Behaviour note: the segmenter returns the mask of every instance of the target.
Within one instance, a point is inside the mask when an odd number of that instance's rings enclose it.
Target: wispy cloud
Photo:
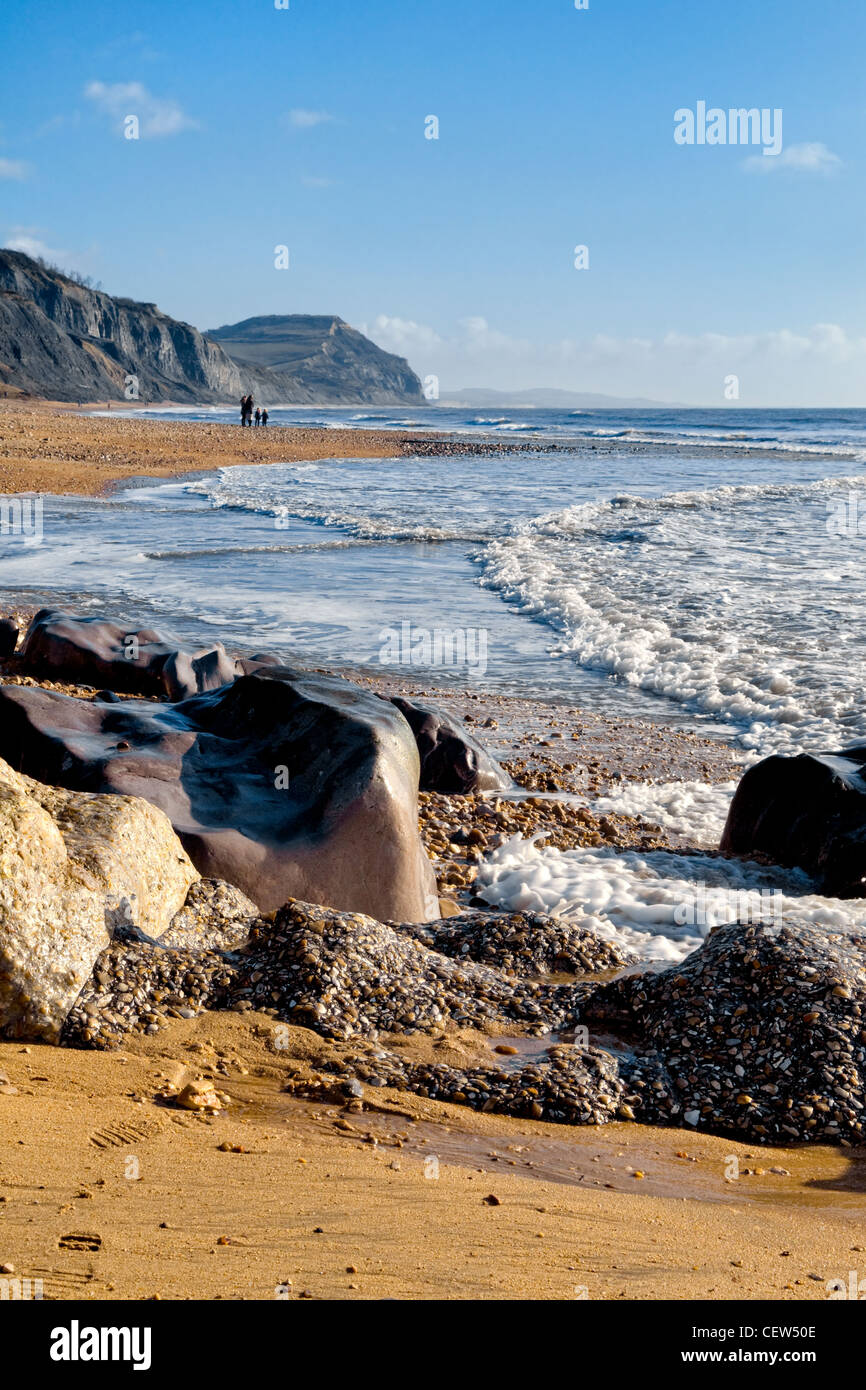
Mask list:
[[[143,84],[137,82],[108,84],[94,80],[85,87],[84,94],[96,107],[110,118],[120,133],[125,117],[133,115],[138,118],[142,138],[155,138],[175,135],[185,130],[197,128],[198,122],[188,116],[174,99],[154,96]]]
[[[41,259],[68,272],[90,273],[93,268],[92,262],[94,247],[91,253],[80,253],[52,246],[43,239],[42,228],[21,225],[12,227],[3,244],[6,249],[22,252],[35,259]]]
[[[332,187],[335,181],[327,177],[304,175],[301,180],[305,187],[321,189]]]
[[[336,119],[329,111],[300,108],[295,108],[288,112],[287,121],[290,126],[297,129],[309,129],[324,124],[331,123]]]
[[[807,142],[789,146],[783,149],[780,154],[772,156],[752,156],[744,161],[744,166],[747,170],[766,174],[785,170],[793,172],[827,174],[835,171],[843,165],[841,159],[833,153],[821,142]]]
[[[463,317],[447,332],[407,318],[380,314],[370,326],[358,325],[380,346],[407,358],[419,374],[436,373],[445,389],[475,386],[512,390],[540,386],[660,399],[724,404],[723,383],[730,373],[740,377],[740,405],[802,401],[825,405],[862,404],[866,354],[866,335],[854,336],[840,325],[821,322],[799,332],[784,328],[754,334],[688,333],[669,332],[658,338],[620,337],[599,333],[589,337],[536,341],[501,332],[480,316]]]
[[[28,167],[24,162],[5,158],[0,158],[0,179],[22,180],[27,177],[28,171]]]
[[[50,261],[51,265],[67,264],[70,259],[70,253],[58,250],[56,246],[50,246],[34,233],[39,229],[35,227],[14,227],[13,231],[4,244],[9,252],[24,252],[25,256],[31,256],[36,260],[45,260]]]

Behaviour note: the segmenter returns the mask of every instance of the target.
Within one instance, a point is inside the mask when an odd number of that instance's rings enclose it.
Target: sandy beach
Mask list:
[[[270,428],[242,429],[240,425],[210,424],[131,418],[121,406],[114,406],[112,417],[83,415],[66,405],[46,403],[33,404],[0,401],[0,491],[59,493],[98,496],[120,481],[143,476],[161,480],[233,465],[309,461],[325,458],[374,458],[401,453],[404,440],[399,431]]]
[[[795,1152],[624,1124],[579,1129],[486,1116],[383,1089],[363,1113],[283,1095],[288,1057],[273,1050],[273,1021],[263,1016],[211,1016],[174,1023],[156,1039],[138,1039],[118,1053],[89,1053],[0,1043],[0,1066],[18,1094],[0,1093],[3,1200],[0,1204],[0,1264],[12,1263],[20,1276],[43,1279],[45,1298],[116,1299],[577,1299],[823,1299],[827,1279],[842,1277],[862,1258],[863,1171],[844,1150],[816,1148]],[[177,1082],[213,1075],[232,1102],[218,1117],[197,1117],[155,1100],[167,1077]],[[290,1050],[292,1072],[316,1076],[332,1048],[307,1030],[293,1029]],[[739,1158],[741,1177],[727,1182],[731,1155]]]
[[[295,1026],[275,1045],[274,1019],[256,1011],[165,1019],[154,1036],[131,1035],[114,1053],[0,1043],[0,1166],[5,1177],[0,1215],[0,1264],[44,1283],[45,1297],[207,1299],[821,1299],[829,1279],[844,1278],[862,1248],[864,1168],[860,1151],[826,1146],[753,1146],[730,1138],[650,1125],[565,1126],[478,1112],[385,1087],[352,1102],[334,1091],[330,1070],[351,1047]],[[445,910],[457,912],[473,902],[475,866],[498,833],[542,834],[556,847],[673,848],[685,844],[638,817],[594,814],[557,796],[604,795],[625,779],[726,781],[739,775],[740,756],[720,740],[635,721],[629,724],[565,705],[455,690],[435,693],[452,715],[478,731],[530,797],[516,803],[421,794],[421,830]],[[6,489],[95,494],[130,476],[170,477],[230,464],[394,453],[400,436],[360,431],[287,429],[241,433],[233,427],[80,416],[63,408],[27,405],[0,406],[0,484]],[[396,1037],[394,1047],[409,1060],[452,1059],[463,1064],[488,1058],[496,1037],[466,1029],[456,1035]],[[211,1077],[229,1099],[218,1115],[178,1110],[163,1089]],[[18,674],[12,664],[3,679],[92,698],[93,690]],[[426,693],[416,683],[345,673],[382,693]]]

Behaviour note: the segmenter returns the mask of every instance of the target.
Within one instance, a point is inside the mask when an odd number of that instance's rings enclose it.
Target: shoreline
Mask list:
[[[131,418],[120,410],[116,417],[84,415],[58,404],[24,404],[0,402],[0,493],[45,493],[101,497],[129,479],[172,480],[202,472],[215,472],[224,467],[273,463],[311,462],[327,458],[381,458],[399,453],[403,441],[400,432],[314,428],[271,427],[245,430],[236,425]]]
[[[274,463],[313,462],[324,459],[464,456],[580,452],[593,462],[613,453],[642,454],[664,452],[681,456],[697,452],[703,460],[730,458],[730,450],[716,444],[684,444],[680,441],[534,436],[508,440],[485,434],[459,436],[435,423],[427,430],[380,429],[271,425],[265,428],[242,429],[239,424],[152,418],[131,415],[137,405],[120,403],[109,413],[95,415],[67,402],[0,400],[0,495],[29,493],[101,497],[123,484],[175,480],[228,467]],[[838,461],[839,454],[789,451],[784,456],[792,461],[823,458]],[[737,456],[763,457],[766,451],[759,446],[738,449]]]
[[[863,1160],[859,1151],[822,1144],[760,1145],[733,1136],[655,1124],[565,1125],[487,1113],[388,1086],[366,1091],[363,1107],[332,1095],[335,1063],[358,1048],[292,1025],[277,1047],[268,1015],[205,1012],[192,1019],[168,1018],[155,1036],[128,1033],[113,1052],[0,1042],[0,1163],[9,1175],[0,1253],[22,1277],[43,1279],[47,1298],[271,1299],[285,1286],[291,1299],[764,1299],[781,1301],[826,1298],[826,1281],[846,1277],[862,1224]],[[546,831],[559,846],[675,847],[676,839],[631,816],[564,818],[554,812],[557,792],[598,794],[628,777],[725,779],[731,751],[697,735],[568,710],[514,697],[437,691],[436,697],[520,774],[527,792],[514,817],[523,835]],[[473,868],[491,831],[495,793],[453,798],[425,792],[420,798],[421,833],[443,893],[462,911],[471,901]],[[382,1040],[410,1060],[451,1056],[462,1064],[489,1055],[498,1038],[466,1027],[443,1035],[391,1035]],[[176,1111],[160,1098],[165,1085],[212,1078],[231,1099],[217,1116]],[[412,1233],[420,1220],[434,1235],[435,1253],[420,1266]],[[463,849],[441,833],[446,824],[477,833]],[[358,682],[386,693],[398,684],[392,677]],[[86,1249],[69,1241],[82,1233],[98,1238]]]
[[[824,1299],[827,1279],[846,1279],[863,1222],[863,1151],[820,1144],[766,1144],[661,1124],[566,1125],[490,1114],[379,1083],[365,1091],[364,1109],[329,1097],[333,1062],[346,1049],[302,1027],[289,1027],[289,1047],[269,1045],[274,1019],[253,1011],[167,1019],[154,1036],[127,1034],[116,1052],[0,1041],[0,1154],[9,1198],[0,1207],[0,1262],[13,1264],[18,1276],[44,1279],[46,1297],[268,1299],[290,1282],[289,1298],[537,1299]],[[593,811],[592,799],[628,781],[726,781],[742,772],[737,749],[718,739],[637,718],[627,721],[578,709],[572,701],[432,687],[411,671],[378,675],[334,666],[334,671],[366,689],[435,699],[481,739],[525,788],[520,800],[421,793],[420,830],[442,897],[460,912],[472,903],[476,863],[503,834],[542,835],[556,848],[689,849],[687,842],[638,817]],[[275,428],[273,434],[240,437],[236,426],[77,415],[58,406],[0,406],[0,488],[33,467],[49,489],[96,496],[132,478],[178,478],[232,464],[393,455],[400,432]],[[216,1116],[177,1111],[161,1100],[162,1086],[214,1077],[231,1102]],[[447,1035],[458,1066],[487,1056],[495,1038],[467,1029]],[[392,1034],[385,1041],[409,1060],[434,1058],[435,1037]],[[84,696],[85,689],[21,676],[0,666],[0,677]],[[413,1233],[421,1221],[434,1237],[422,1266]],[[571,798],[589,798],[589,813],[577,814]],[[441,1166],[432,1182],[425,1167],[432,1154]],[[732,1155],[740,1164],[737,1180],[725,1176]]]

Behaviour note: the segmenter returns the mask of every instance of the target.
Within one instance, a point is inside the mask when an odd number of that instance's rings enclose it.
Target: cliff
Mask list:
[[[386,353],[336,317],[289,316],[255,319],[205,335],[190,325],[170,318],[154,304],[114,297],[89,287],[23,254],[0,249],[0,385],[9,394],[26,394],[60,400],[123,400],[128,377],[137,377],[140,399],[149,402],[209,403],[234,402],[249,389],[265,403],[397,404],[422,402],[420,382],[404,360]]]
[[[420,382],[405,360],[385,351],[336,316],[289,315],[257,317],[209,331],[208,337],[217,342],[244,374],[256,382],[258,394],[279,402],[333,404],[351,401],[371,404],[424,403]]]

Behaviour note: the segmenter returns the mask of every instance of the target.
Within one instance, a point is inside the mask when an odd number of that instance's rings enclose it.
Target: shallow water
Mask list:
[[[682,411],[616,412],[316,411],[275,409],[274,424],[319,423],[408,431],[443,427],[459,435],[536,436],[539,452],[243,466],[171,483],[126,488],[107,499],[45,498],[42,543],[0,533],[0,589],[6,604],[56,604],[154,627],[186,643],[224,642],[245,652],[269,651],[302,664],[371,669],[397,678],[408,689],[437,685],[533,695],[624,719],[643,719],[730,739],[746,758],[866,741],[866,596],[862,580],[866,524],[866,411]],[[570,857],[519,844],[497,854],[484,870],[487,901],[562,913],[581,912],[650,959],[680,959],[704,934],[670,922],[700,875],[715,882],[718,870],[693,860],[674,873],[630,872],[624,858],[577,850]],[[603,799],[599,809],[638,814],[699,845],[717,845],[733,785],[626,783]],[[812,890],[781,875],[773,883],[813,920],[863,921],[866,904],[804,903]],[[729,887],[760,891],[765,879],[750,873]],[[222,419],[219,411],[171,412],[185,418]]]

